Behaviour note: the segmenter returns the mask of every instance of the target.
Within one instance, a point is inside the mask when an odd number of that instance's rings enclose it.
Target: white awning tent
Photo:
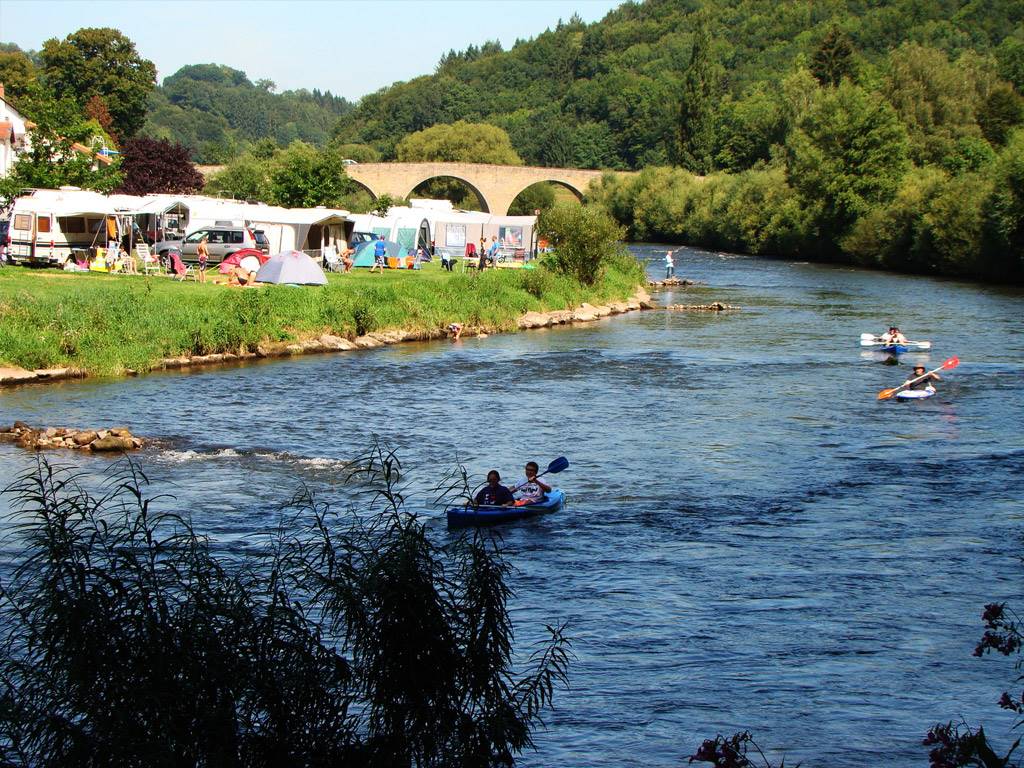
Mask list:
[[[295,209],[194,195],[153,194],[141,196],[121,194],[105,195],[75,188],[63,188],[56,190],[35,190],[30,194],[17,199],[18,210],[65,216],[92,214],[142,218],[140,225],[143,230],[152,233],[167,231],[168,216],[172,215],[179,234],[186,235],[200,228],[228,224],[264,230],[273,252],[295,249],[313,251],[329,245],[339,248],[343,241],[347,243],[353,230],[353,223],[348,211],[321,207]]]

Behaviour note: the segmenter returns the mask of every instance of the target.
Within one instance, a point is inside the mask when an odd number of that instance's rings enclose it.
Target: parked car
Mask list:
[[[152,250],[163,258],[172,248],[179,248],[184,262],[198,262],[198,243],[206,236],[210,266],[217,265],[225,258],[242,249],[250,248],[269,254],[270,244],[263,230],[253,229],[237,226],[226,227],[222,226],[213,226],[199,229],[189,234],[181,241],[164,240],[153,245]]]

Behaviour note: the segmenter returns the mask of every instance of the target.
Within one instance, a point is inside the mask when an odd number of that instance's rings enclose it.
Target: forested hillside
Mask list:
[[[223,163],[238,155],[247,145],[262,139],[272,139],[278,146],[285,147],[297,139],[320,147],[325,144],[338,118],[354,108],[351,103],[328,92],[304,89],[274,94],[275,84],[264,79],[252,84],[244,72],[217,64],[198,64],[183,67],[167,78],[150,94],[147,118],[142,133],[179,142],[189,148],[194,160],[201,163]]]
[[[880,85],[889,67],[889,53],[907,41],[921,45],[925,55],[940,54],[943,63],[957,62],[964,68],[985,69],[998,60],[1020,89],[1024,68],[1024,3],[1014,0],[652,0],[627,3],[590,26],[574,19],[504,52],[496,42],[449,53],[438,64],[436,74],[391,86],[364,98],[356,109],[341,119],[337,131],[345,142],[370,143],[389,157],[403,135],[439,123],[486,121],[507,129],[517,153],[530,165],[631,168],[678,161],[680,106],[697,31],[703,24],[708,34],[706,99],[712,101],[715,145],[712,155],[718,167],[737,169],[768,158],[771,143],[781,143],[778,109],[783,84],[800,64],[808,65],[834,25],[852,46],[852,64],[861,80]],[[912,99],[928,93],[905,94]]]

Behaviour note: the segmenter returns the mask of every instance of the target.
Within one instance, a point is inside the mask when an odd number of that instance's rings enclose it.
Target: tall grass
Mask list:
[[[609,265],[600,281],[591,287],[547,270],[490,270],[483,273],[446,273],[434,264],[421,271],[378,274],[329,275],[329,284],[324,288],[272,286],[241,290],[211,284],[181,283],[163,277],[90,275],[14,268],[0,269],[0,364],[37,368],[75,366],[94,374],[119,374],[128,369],[146,372],[166,357],[252,350],[262,341],[281,341],[328,333],[348,337],[390,329],[432,331],[454,322],[511,331],[521,313],[569,308],[583,302],[600,303],[626,298],[643,279],[635,260],[623,259]]]
[[[426,526],[402,507],[400,467],[393,454],[377,446],[356,464],[358,479],[348,488],[353,511],[340,514],[303,491],[287,507],[279,526],[238,554],[217,550],[166,497],[149,498],[145,476],[133,462],[116,466],[99,497],[84,489],[73,476],[42,463],[13,486],[16,505],[3,551],[16,559],[0,579],[0,764],[20,768],[108,766],[310,766],[511,766],[517,754],[532,745],[532,734],[557,687],[565,683],[572,649],[560,626],[527,659],[514,653],[512,623],[507,610],[509,566],[496,539],[479,533],[440,547],[428,537]]]

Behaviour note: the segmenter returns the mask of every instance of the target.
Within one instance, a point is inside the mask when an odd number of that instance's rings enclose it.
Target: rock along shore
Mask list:
[[[134,450],[143,447],[143,440],[132,434],[125,426],[94,430],[80,430],[68,428],[34,428],[18,420],[10,427],[0,427],[0,442],[10,442],[28,450],[67,449],[95,452],[106,452]]]
[[[448,328],[421,330],[390,330],[374,332],[351,339],[329,334],[297,341],[262,343],[253,351],[167,358],[160,360],[153,370],[179,369],[196,366],[220,364],[249,360],[305,354],[337,352],[360,349],[368,349],[405,342],[434,340],[447,338]],[[601,318],[636,311],[657,308],[646,290],[641,287],[629,300],[596,306],[585,303],[574,309],[526,313],[517,319],[518,329],[524,330],[595,321]],[[87,376],[87,372],[76,368],[62,368],[33,370],[0,367],[0,385],[30,383],[43,383]],[[484,337],[499,330],[484,327],[464,326],[461,337]],[[128,375],[136,373],[129,370]]]

